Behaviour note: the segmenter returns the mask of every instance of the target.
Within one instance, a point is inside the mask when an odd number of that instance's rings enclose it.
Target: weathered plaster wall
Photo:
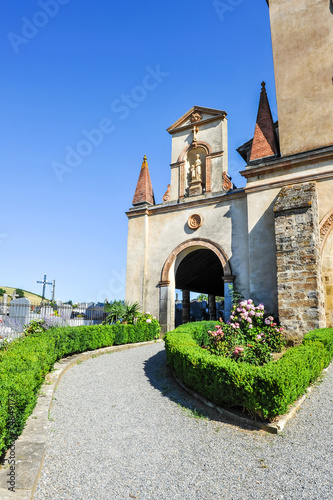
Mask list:
[[[146,253],[146,239],[147,235],[146,231],[147,221],[147,216],[130,218],[128,222],[127,260],[126,279],[126,288],[125,297],[127,302],[139,302],[143,307],[144,303],[144,289]]]
[[[249,243],[248,248],[249,270],[249,285],[250,291],[249,295],[256,303],[263,302],[267,311],[273,315],[277,315],[277,291],[276,268],[276,250],[274,228],[274,213],[273,209],[275,201],[281,189],[277,188],[275,189],[259,191],[248,193],[247,198],[248,225]]]
[[[269,4],[275,73],[281,152],[283,156],[326,146],[333,144],[333,106],[332,61],[331,54],[333,42],[333,19],[329,0],[270,0]]]
[[[317,182],[318,199],[319,213],[319,221],[321,221],[325,215],[333,209],[333,179],[325,179]]]
[[[163,267],[171,252],[180,244],[195,238],[202,238],[210,240],[218,244],[224,251],[229,258],[232,272],[236,276],[237,286],[246,296],[249,290],[248,274],[247,231],[246,197],[244,193],[240,193],[237,197],[218,197],[215,203],[190,208],[185,204],[168,206],[168,210],[161,212],[162,206],[150,208],[148,237],[146,249],[147,270],[144,274],[142,262],[144,258],[144,216],[130,218],[129,223],[128,243],[126,300],[133,301],[139,301],[141,305],[145,304],[144,308],[159,317],[160,297],[159,284]],[[203,218],[203,225],[195,231],[190,229],[186,223],[192,214],[200,214]],[[174,310],[174,278],[175,268],[170,269],[170,288],[169,292],[170,308]],[[223,281],[221,277],[221,296],[224,292]]]

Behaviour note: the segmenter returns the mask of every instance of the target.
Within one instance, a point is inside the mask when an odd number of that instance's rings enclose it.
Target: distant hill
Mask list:
[[[42,296],[22,289],[24,293],[24,296],[33,303],[40,302],[42,298]],[[5,289],[8,296],[8,299],[11,300],[11,297],[15,288],[13,287],[4,286],[0,286],[0,288]],[[50,301],[46,299],[45,298],[46,302],[50,302]],[[1,297],[0,299],[1,301]]]

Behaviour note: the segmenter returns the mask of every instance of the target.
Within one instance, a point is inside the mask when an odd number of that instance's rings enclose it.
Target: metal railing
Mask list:
[[[15,338],[23,332],[24,326],[37,319],[43,319],[48,327],[75,326],[100,324],[105,320],[109,313],[104,310],[104,305],[88,305],[81,304],[77,305],[61,304],[53,304],[45,302],[39,303],[33,303],[25,298],[8,301],[6,299],[0,302],[0,339],[9,338]]]

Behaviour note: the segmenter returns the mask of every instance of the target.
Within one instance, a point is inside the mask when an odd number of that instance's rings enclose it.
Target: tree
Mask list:
[[[120,320],[124,323],[130,324],[134,324],[135,319],[140,315],[140,306],[137,302],[133,303],[124,303],[121,301],[114,301],[110,306],[110,304],[105,308],[109,314],[103,324],[112,324]]]
[[[138,302],[132,303],[126,303],[126,301],[124,307],[123,320],[124,322],[130,324],[134,324],[135,318],[139,317],[140,306]]]
[[[202,302],[204,301],[208,302],[208,295],[204,294],[200,294],[195,300],[200,301],[198,302]]]
[[[15,291],[17,296],[19,297],[17,298],[24,298],[24,291],[21,289],[17,289]]]
[[[4,297],[2,296],[7,293],[5,289],[0,288],[0,297]]]

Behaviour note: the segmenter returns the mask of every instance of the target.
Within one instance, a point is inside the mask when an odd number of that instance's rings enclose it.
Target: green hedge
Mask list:
[[[39,334],[35,334],[15,342],[5,351],[0,351],[0,455],[22,431],[28,417],[31,413],[36,403],[38,391],[44,381],[45,376],[53,366],[56,361],[64,357],[89,350],[94,350],[102,347],[153,340],[160,335],[155,325],[147,323],[143,325],[123,325],[119,324],[103,326],[102,325],[58,328],[49,330]]]
[[[288,350],[278,361],[269,363],[263,366],[255,366],[245,363],[238,363],[231,359],[213,355],[206,350],[201,348],[201,339],[206,329],[212,329],[212,322],[203,322],[196,325],[192,324],[184,325],[168,333],[164,336],[168,363],[179,380],[218,405],[231,407],[240,406],[264,418],[271,419],[287,412],[289,407],[319,375],[323,369],[331,362],[333,355],[333,329],[329,328],[310,332],[305,336],[302,345]]]

